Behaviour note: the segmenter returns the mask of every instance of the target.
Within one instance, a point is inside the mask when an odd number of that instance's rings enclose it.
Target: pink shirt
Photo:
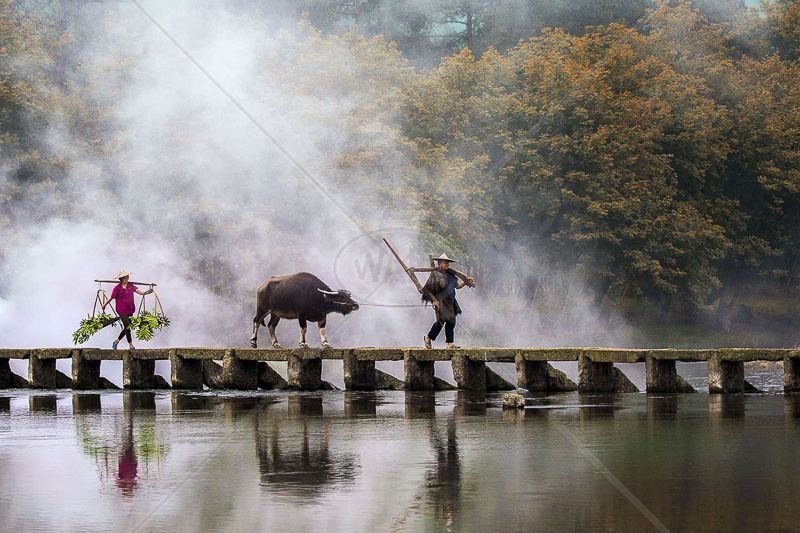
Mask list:
[[[137,289],[135,285],[128,283],[127,287],[123,288],[121,284],[116,285],[112,291],[111,298],[113,300],[117,300],[116,305],[116,309],[119,314],[131,315],[135,313],[136,309],[134,301],[134,294]]]

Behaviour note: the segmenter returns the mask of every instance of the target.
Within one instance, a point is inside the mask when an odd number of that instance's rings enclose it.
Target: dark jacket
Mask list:
[[[445,321],[450,319],[461,313],[461,309],[456,299],[451,297],[448,291],[448,276],[453,276],[456,287],[460,281],[452,274],[446,273],[438,269],[432,271],[426,283],[423,288],[422,296],[422,300],[433,303],[434,299],[431,295],[435,296],[436,301],[440,303],[439,310],[437,313],[437,320]]]

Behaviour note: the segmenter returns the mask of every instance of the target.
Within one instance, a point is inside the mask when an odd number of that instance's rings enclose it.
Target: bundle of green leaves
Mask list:
[[[135,330],[137,340],[144,341],[150,341],[156,333],[165,327],[169,327],[170,323],[168,318],[159,312],[155,308],[150,312],[144,311],[137,317],[131,319],[131,329]]]
[[[79,323],[79,327],[73,334],[73,341],[75,345],[82,344],[86,342],[91,336],[107,325],[115,325],[115,317],[103,313],[95,317],[89,315]]]

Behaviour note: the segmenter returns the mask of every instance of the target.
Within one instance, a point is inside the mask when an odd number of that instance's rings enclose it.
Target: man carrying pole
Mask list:
[[[434,260],[438,263],[438,267],[433,267],[433,260],[431,260],[431,267],[421,268],[408,267],[384,237],[385,243],[409,276],[422,296],[423,301],[432,303],[436,314],[436,320],[428,334],[424,336],[424,344],[426,348],[432,348],[432,343],[438,336],[443,328],[445,329],[445,336],[448,348],[460,348],[454,344],[454,332],[456,321],[456,315],[462,313],[454,292],[466,286],[475,287],[474,279],[450,267],[451,263],[456,262],[443,254]],[[415,272],[431,272],[429,278],[423,287],[416,276]]]
[[[456,315],[461,314],[461,309],[456,299],[456,290],[466,286],[475,287],[474,279],[470,277],[463,281],[459,281],[455,273],[451,271],[450,264],[456,261],[443,254],[434,260],[437,262],[437,268],[433,269],[422,291],[422,299],[433,304],[436,315],[436,319],[428,334],[424,336],[424,344],[426,348],[432,348],[432,340],[434,342],[444,327],[445,333],[445,339],[447,343],[447,348],[460,348],[454,344],[454,331],[456,323]]]

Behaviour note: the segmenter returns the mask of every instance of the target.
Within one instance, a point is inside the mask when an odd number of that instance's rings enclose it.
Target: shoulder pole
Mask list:
[[[154,283],[133,281],[129,281],[130,284],[139,285],[145,286],[145,285],[154,287],[158,285]],[[97,279],[93,282],[100,283],[107,283],[118,284],[120,280],[97,280]]]
[[[423,292],[423,288],[421,284],[414,273],[414,269],[407,266],[401,258],[389,243],[385,237],[383,240],[389,249],[401,265],[414,284],[420,294]]]

